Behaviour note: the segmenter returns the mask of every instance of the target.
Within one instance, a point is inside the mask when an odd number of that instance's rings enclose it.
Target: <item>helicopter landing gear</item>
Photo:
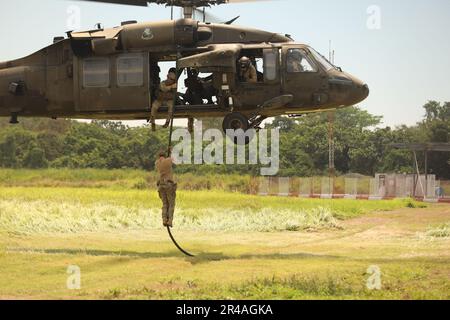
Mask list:
[[[249,129],[249,121],[247,117],[240,113],[236,112],[229,114],[224,118],[223,123],[223,129],[226,133],[227,130],[237,130],[241,129],[245,131]]]
[[[248,130],[252,128],[248,118],[244,115],[238,112],[234,112],[229,114],[224,118],[223,123],[223,130],[227,135],[235,144],[240,145],[244,144],[246,145],[250,143],[255,135],[255,130]]]

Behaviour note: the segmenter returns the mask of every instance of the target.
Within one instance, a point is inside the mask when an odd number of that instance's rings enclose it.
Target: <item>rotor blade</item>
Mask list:
[[[206,22],[221,24],[224,21],[214,15],[202,10],[203,9],[195,8],[196,14],[198,16],[202,17],[201,21],[202,20],[204,20]],[[199,18],[198,20],[200,20]]]
[[[203,20],[206,22],[219,24],[223,24],[230,25],[240,18],[240,16],[238,16],[230,20],[226,21],[214,15],[202,10],[198,8],[195,8],[196,13],[202,17],[202,21]]]
[[[148,6],[148,3],[154,1],[140,0],[79,0],[79,1],[98,2],[104,3],[119,4],[125,5],[142,6]]]
[[[274,0],[225,0],[226,3],[242,3],[253,2],[270,1],[276,1]]]
[[[84,1],[106,3],[117,4],[139,6],[143,6],[145,7],[152,3],[157,4],[162,4],[170,6],[170,5],[181,6],[186,6],[191,5],[195,7],[199,7],[213,5],[217,5],[229,3],[240,3],[251,2],[272,1],[276,0],[189,0],[129,0],[78,0],[80,1]]]

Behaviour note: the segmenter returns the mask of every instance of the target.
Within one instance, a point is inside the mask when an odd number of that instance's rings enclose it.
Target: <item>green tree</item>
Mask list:
[[[27,168],[36,169],[44,168],[48,167],[48,162],[46,158],[45,157],[45,152],[41,149],[37,147],[34,147],[27,152],[23,161],[23,166]]]
[[[2,137],[0,137],[0,167],[11,168],[13,168],[17,166],[18,162],[16,158],[16,146],[15,139],[13,135],[6,135]]]

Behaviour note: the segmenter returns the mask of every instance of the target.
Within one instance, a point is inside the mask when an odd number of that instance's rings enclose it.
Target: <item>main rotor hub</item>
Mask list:
[[[159,4],[165,4],[168,6],[176,6],[185,8],[186,7],[196,8],[201,7],[209,7],[213,5],[216,5],[225,4],[229,2],[228,0],[156,0],[155,2]]]
[[[217,5],[224,4],[230,2],[227,0],[157,0],[157,3],[164,4],[165,2],[166,6],[173,6],[182,7],[183,9],[183,14],[185,19],[192,19],[194,12],[196,8],[205,7],[210,7],[213,5]]]

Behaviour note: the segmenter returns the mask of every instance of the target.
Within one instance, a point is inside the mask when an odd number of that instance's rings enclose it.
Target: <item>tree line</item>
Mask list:
[[[128,168],[153,170],[156,152],[168,144],[168,130],[151,131],[149,126],[129,127],[120,122],[104,121],[94,121],[87,123],[70,120],[30,119],[22,119],[19,125],[8,125],[8,119],[0,119],[0,167],[9,168],[92,168],[115,169]],[[393,149],[391,143],[434,142],[450,142],[450,102],[441,103],[431,100],[424,107],[424,118],[414,126],[381,127],[382,117],[371,114],[356,107],[352,107],[336,111],[334,125],[335,157],[335,166],[338,174],[357,173],[365,175],[372,175],[379,172],[411,173],[414,159],[411,151]],[[265,128],[280,128],[280,176],[307,176],[327,174],[329,157],[328,136],[329,125],[327,113],[319,113],[297,118],[278,117]],[[247,165],[191,166],[177,166],[177,172],[252,174],[257,175],[260,167]],[[450,179],[450,153],[431,153],[429,157],[430,173],[434,173],[441,179]],[[220,128],[220,120],[204,120],[203,129],[213,127]],[[419,163],[423,169],[422,157],[418,157]]]

